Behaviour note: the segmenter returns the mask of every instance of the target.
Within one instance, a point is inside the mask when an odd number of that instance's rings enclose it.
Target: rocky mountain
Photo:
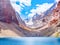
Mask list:
[[[57,3],[54,3],[49,9],[42,13],[40,14],[42,15],[40,15],[36,13],[37,14],[33,16],[32,19],[35,20],[39,20],[43,17],[47,15],[52,12],[52,11],[56,6]]]
[[[47,21],[49,21],[51,18],[51,16],[50,16],[49,20],[47,15],[51,15],[53,11],[56,7],[57,3],[55,3],[45,12],[44,12],[40,15],[36,13],[32,18],[33,25],[29,25],[28,27],[37,27],[45,25]],[[27,24],[30,20],[31,19],[27,19]],[[46,17],[48,19],[43,19],[43,17]],[[46,22],[45,23],[45,21],[46,21]]]
[[[40,20],[42,16],[36,13],[33,17],[32,16],[33,21],[38,20]]]
[[[16,14],[14,9],[12,7],[10,3],[10,0],[0,0],[0,21],[7,22],[7,23],[16,22],[14,23],[18,24],[18,22],[16,18]]]
[[[25,22],[23,21],[17,11],[16,13],[16,17],[18,22],[20,26],[26,26]]]
[[[49,14],[50,13],[52,13],[52,11],[55,7],[56,8],[57,3],[54,3],[45,13],[44,11],[45,16]]]

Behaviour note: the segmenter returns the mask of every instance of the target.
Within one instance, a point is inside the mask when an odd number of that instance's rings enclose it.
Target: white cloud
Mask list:
[[[60,0],[56,0],[54,1],[59,2]]]
[[[36,6],[38,7],[35,9],[33,9],[29,12],[32,12],[27,16],[29,17],[33,17],[36,13],[39,14],[43,13],[44,12],[50,8],[53,4],[51,4],[45,3],[41,5],[37,4]]]
[[[26,6],[31,6],[31,0],[10,0],[12,7],[15,9],[16,12],[18,12],[19,14],[22,14],[20,13],[21,9],[24,9],[22,7],[24,7],[25,4]],[[19,1],[20,2],[20,5],[18,5],[16,4],[16,1]],[[24,5],[23,4],[24,4]]]
[[[29,12],[32,12],[27,16],[30,18],[29,22],[26,22],[27,25],[32,25],[33,24],[32,19],[32,18],[36,13],[39,14],[43,13],[44,12],[50,8],[53,4],[43,3],[45,4],[39,5],[37,4],[36,6],[38,7],[35,9],[33,9]]]
[[[12,4],[12,5],[16,12],[18,12],[20,15],[21,7],[20,6],[16,4]]]
[[[26,5],[26,6],[31,6],[31,0],[10,0],[11,1],[11,4],[15,10],[20,14],[21,9],[24,9],[22,7],[24,7],[24,5]],[[39,5],[38,4],[36,5],[37,7],[36,9],[32,9],[30,12],[32,12],[28,15],[28,17],[33,17],[36,13],[40,14],[41,13],[47,10],[48,9],[52,6],[52,4],[44,3],[45,4]],[[33,23],[31,18],[30,21],[27,24],[29,25],[32,25]],[[16,4],[16,1],[19,1],[20,2],[20,5],[18,5]],[[25,4],[23,5],[23,4]]]
[[[22,5],[22,3],[25,4],[27,6],[31,6],[31,0],[19,0]]]
[[[19,1],[21,5],[22,4],[23,4],[27,6],[31,6],[31,0],[11,0],[9,1],[14,2]]]

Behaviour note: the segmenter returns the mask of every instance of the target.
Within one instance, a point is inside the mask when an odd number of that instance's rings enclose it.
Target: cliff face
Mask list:
[[[9,0],[0,0],[0,21],[7,22],[7,23],[11,23],[12,21],[18,24],[18,21],[17,21],[15,12],[12,7]]]
[[[52,11],[53,15],[51,16],[53,16],[53,20],[51,20],[51,24],[56,23],[54,24],[58,23],[58,22],[60,19],[60,1],[59,1],[56,8]]]

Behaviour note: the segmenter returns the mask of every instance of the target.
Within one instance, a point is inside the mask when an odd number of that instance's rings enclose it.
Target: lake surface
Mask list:
[[[32,37],[28,37],[30,38],[24,37],[25,38],[22,37],[20,38],[0,38],[0,45],[60,45],[60,38],[54,38],[42,37],[38,38],[40,37],[34,37],[36,38]]]

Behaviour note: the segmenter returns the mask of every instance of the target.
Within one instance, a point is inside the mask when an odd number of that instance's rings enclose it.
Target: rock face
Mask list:
[[[32,29],[30,29],[24,25],[21,24],[25,22],[22,22],[21,18],[20,18],[17,13],[17,17],[19,17],[17,21],[16,14],[12,7],[10,4],[9,0],[0,0],[0,21],[7,22],[7,23],[15,22],[15,23],[19,24],[20,27],[16,27],[18,31],[19,30],[20,32],[23,33],[25,36],[27,36],[27,37],[39,37],[39,36],[48,36],[51,35],[52,33],[54,33],[55,30],[55,28],[54,29],[52,27],[46,28],[45,27],[43,29],[40,30],[40,28],[39,29],[34,29],[34,30],[38,30],[38,31],[32,31]],[[55,10],[55,12],[59,10],[59,14],[60,14],[60,2],[58,3],[57,8],[52,11],[53,13],[56,14],[54,13]],[[57,22],[54,19],[53,22],[51,21],[51,24],[53,24],[54,22]],[[45,22],[45,20],[42,21]],[[18,23],[18,21],[21,23]],[[30,32],[29,30],[31,30]],[[49,17],[49,16],[46,16]],[[58,9],[56,10],[56,9]],[[37,21],[37,22],[39,22]],[[60,15],[59,15],[60,16]],[[49,34],[48,34],[49,33]]]
[[[22,20],[17,12],[15,12],[15,11],[11,5],[10,2],[10,0],[0,0],[0,21],[9,23],[14,22],[20,26],[21,27],[25,27],[26,26],[24,22],[23,20],[22,22]]]
[[[17,21],[15,12],[12,7],[9,0],[0,0],[0,21],[7,22],[7,23],[11,23],[12,21],[18,24],[18,21]]]

